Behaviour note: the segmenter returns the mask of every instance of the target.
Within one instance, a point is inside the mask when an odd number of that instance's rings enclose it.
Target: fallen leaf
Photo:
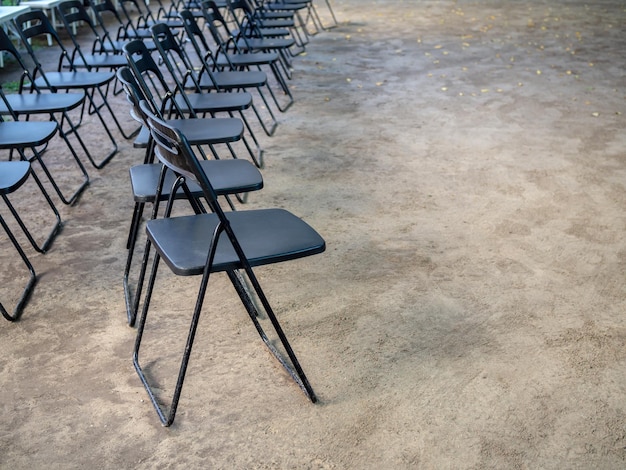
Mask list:
[[[599,117],[600,114],[598,112],[594,112],[590,114],[594,117]]]

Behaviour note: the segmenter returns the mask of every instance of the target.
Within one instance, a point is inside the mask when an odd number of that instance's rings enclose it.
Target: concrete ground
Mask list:
[[[144,156],[120,137],[120,152],[102,171],[87,166],[92,183],[76,205],[60,207],[65,226],[48,253],[39,255],[23,243],[40,279],[19,323],[0,322],[0,467],[10,469],[55,468],[334,468],[338,469],[385,468],[582,468],[622,469],[626,464],[626,336],[625,300],[626,114],[626,9],[622,1],[386,0],[332,0],[339,25],[312,38],[305,55],[295,58],[292,88],[297,103],[282,115],[275,137],[259,136],[265,149],[264,188],[238,209],[282,206],[302,217],[325,237],[328,249],[321,255],[256,271],[320,400],[312,405],[265,349],[226,278],[212,278],[176,420],[170,428],[162,428],[131,363],[135,330],[126,324],[122,285],[126,236],[133,206],[127,170]],[[144,358],[165,400],[169,395],[197,287],[196,279],[175,279],[164,266],[153,301]],[[2,303],[21,289],[22,267],[6,238],[2,254]],[[23,190],[15,198],[31,223],[46,222],[47,212]],[[44,156],[61,169],[68,152],[59,144]],[[100,151],[100,128],[86,121],[85,132]],[[113,99],[120,116],[128,113],[121,94]],[[324,1],[315,0],[323,17],[330,20]],[[12,224],[4,205],[0,212]]]

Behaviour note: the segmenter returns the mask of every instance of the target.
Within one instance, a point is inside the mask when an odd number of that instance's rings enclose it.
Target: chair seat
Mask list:
[[[72,64],[76,68],[81,67],[100,68],[115,68],[124,66],[128,63],[124,55],[118,54],[83,54],[83,57],[76,56]]]
[[[50,140],[56,133],[58,126],[56,122],[52,121],[38,122],[22,121],[14,122],[11,121],[7,122],[0,122],[0,149],[6,149],[36,147],[43,144]]]
[[[128,39],[115,40],[104,42],[101,46],[99,50],[102,52],[110,54],[122,54],[124,45],[134,38],[126,38]],[[142,39],[148,50],[152,51],[156,50],[156,46],[152,40],[147,37]],[[98,49],[95,50],[98,51]]]
[[[271,27],[263,26],[255,29],[251,31],[247,29],[244,29],[246,37],[263,38],[270,39],[289,36],[290,34],[289,30],[281,27]],[[239,36],[239,30],[232,31],[234,36]]]
[[[186,95],[193,109],[198,113],[211,113],[222,112],[241,111],[249,108],[252,104],[252,95],[246,92],[238,93],[189,93]],[[183,109],[187,109],[187,105],[183,96],[177,94],[176,99],[177,105]]]
[[[101,42],[96,51],[100,51],[108,53],[118,53],[123,50],[123,46],[129,41],[126,40],[109,40]]]
[[[6,98],[11,108],[17,115],[24,114],[49,113],[66,112],[78,107],[83,101],[85,97],[84,92],[74,92],[61,94],[53,93],[40,93],[8,94]],[[0,101],[0,114],[9,114],[8,110],[5,103]]]
[[[325,243],[321,236],[305,222],[289,212],[282,209],[261,209],[263,210],[233,211],[226,215],[251,267],[296,259],[323,252],[325,248]],[[165,262],[175,274],[185,276],[203,274],[212,236],[220,219],[212,213],[188,216],[149,220],[146,229],[149,238]],[[211,271],[216,272],[243,268],[227,236],[223,233],[220,237]]]
[[[292,19],[287,19],[279,18],[271,19],[255,18],[259,26],[263,28],[291,28],[295,27],[295,21]]]
[[[257,15],[261,21],[264,20],[286,20],[293,19],[294,15],[294,11],[277,10],[273,10],[263,9],[257,11]]]
[[[14,191],[24,183],[30,174],[30,163],[26,161],[0,161],[0,194],[8,194]]]
[[[255,52],[257,53],[237,54],[229,54],[228,58],[223,55],[218,56],[217,63],[218,67],[226,67],[232,65],[237,67],[255,65],[270,64],[278,60],[278,54],[271,52]]]
[[[205,160],[200,163],[218,195],[249,192],[262,189],[263,185],[262,175],[256,167],[246,160]],[[155,201],[155,193],[158,183],[162,166],[161,164],[144,164],[131,167],[129,171],[134,200],[138,202],[151,203]],[[171,187],[175,179],[174,172],[168,171],[162,193],[163,201],[169,197]],[[188,185],[192,194],[198,197],[202,196],[201,188],[191,180]],[[182,189],[177,192],[182,197],[186,197]]]
[[[53,88],[54,89],[72,89],[81,88],[86,89],[105,85],[115,78],[115,72],[68,71],[66,72],[46,72],[46,77],[50,85],[41,77],[35,80],[35,85],[40,88],[45,89]]]
[[[240,49],[247,50],[266,50],[285,49],[292,46],[296,43],[293,39],[271,38],[246,38],[245,41],[242,39],[238,40],[237,44]]]
[[[150,30],[146,28],[139,28],[135,31],[131,30],[123,31],[120,33],[120,37],[126,39],[147,39],[152,37],[152,34]]]
[[[172,119],[165,121],[182,132],[185,132],[191,145],[205,145],[232,142],[240,140],[244,129],[242,121],[236,118],[188,118],[184,119]],[[150,135],[149,130],[143,125],[133,144],[133,148],[146,148],[148,144]],[[182,110],[186,110],[186,106],[181,106]],[[197,109],[196,112],[202,112]]]
[[[168,124],[172,125],[182,133],[188,137],[189,142],[193,142],[194,145],[204,145],[240,141],[244,128],[243,122],[239,119],[235,118],[216,118],[194,119],[186,119],[166,120]]]
[[[307,3],[305,2],[299,3],[301,2],[274,2],[270,3],[266,3],[263,5],[263,9],[268,10],[291,11],[296,11],[307,8]]]
[[[257,71],[224,71],[222,72],[213,72],[212,74],[218,88],[223,90],[251,87],[257,87],[265,85],[268,76],[263,72]],[[200,84],[202,88],[212,89],[216,87],[209,76],[205,73],[201,75]]]

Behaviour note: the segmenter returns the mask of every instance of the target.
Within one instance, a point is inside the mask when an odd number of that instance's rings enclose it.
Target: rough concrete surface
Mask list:
[[[626,8],[623,1],[385,0],[332,0],[340,24],[311,38],[306,54],[294,58],[291,87],[296,100],[271,138],[257,133],[265,150],[264,189],[236,208],[283,207],[302,217],[324,236],[328,250],[320,255],[256,271],[320,400],[312,405],[265,349],[226,277],[217,275],[211,282],[176,420],[170,428],[162,427],[132,366],[131,353],[136,330],[126,325],[122,282],[132,204],[127,168],[141,161],[144,154],[119,136],[120,152],[102,171],[87,165],[92,184],[74,207],[59,205],[65,226],[45,256],[31,250],[3,205],[0,212],[11,224],[36,268],[40,279],[19,323],[0,322],[0,467],[8,469],[57,468],[359,468],[573,468],[621,469],[626,466],[626,325],[625,308],[626,144]],[[143,359],[168,398],[197,290],[197,278],[176,279],[162,266],[151,308]],[[5,236],[2,252],[2,302],[8,305],[22,285],[23,267]],[[13,196],[29,223],[47,223],[45,208],[26,186]],[[53,166],[67,160],[67,149],[55,143],[44,156]],[[84,130],[96,147],[105,147],[100,128],[88,120]],[[127,103],[121,94],[111,99],[129,126]],[[324,1],[315,0],[326,23],[330,20]]]

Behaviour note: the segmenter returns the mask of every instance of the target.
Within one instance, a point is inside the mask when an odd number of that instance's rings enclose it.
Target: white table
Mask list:
[[[0,6],[0,24],[3,24],[11,20],[17,16],[29,10],[31,6],[22,5],[18,6]]]
[[[10,23],[11,20],[17,16],[30,10],[30,6],[22,5],[18,6],[0,6],[0,25],[7,31],[7,23]],[[0,67],[4,67],[3,59],[3,55],[4,54],[0,53]]]

